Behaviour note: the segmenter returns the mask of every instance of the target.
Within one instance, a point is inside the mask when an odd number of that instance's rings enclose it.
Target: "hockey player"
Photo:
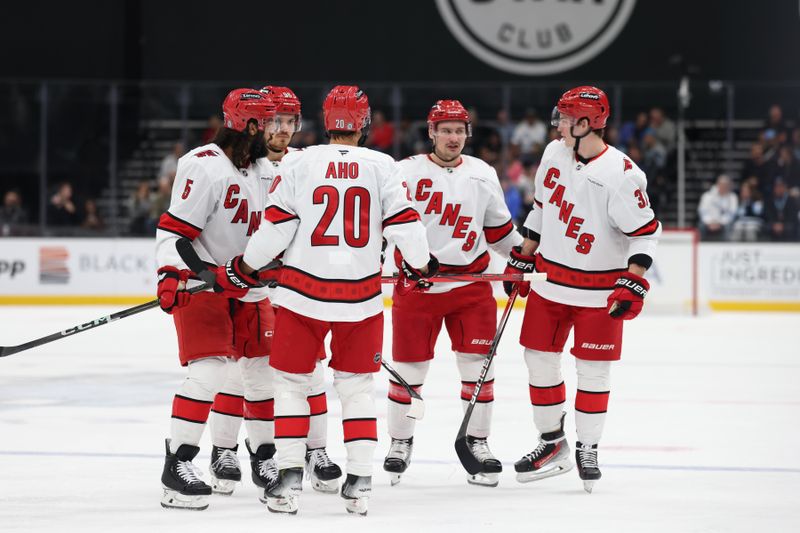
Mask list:
[[[264,400],[257,402],[241,397],[242,386],[236,370],[232,370],[227,386],[216,396],[209,419],[210,435],[215,449],[235,449],[243,415],[248,426],[261,427],[267,437],[265,441],[255,448],[249,440],[245,440],[251,459],[253,480],[259,487],[264,485],[259,481],[265,477],[276,481],[278,473],[274,458],[274,399],[271,370],[266,367],[264,377],[267,381],[268,397]],[[328,458],[326,450],[327,432],[327,400],[324,388],[324,368],[320,361],[316,366],[308,398],[310,409],[309,449],[306,454],[306,469],[313,488],[321,492],[338,493],[338,480],[341,476],[341,468]],[[277,171],[280,161],[288,151],[292,136],[302,127],[301,103],[292,90],[286,87],[266,86],[260,91],[273,101],[276,107],[275,131],[265,132],[269,160]],[[237,457],[234,453],[228,454],[227,461],[221,462],[212,455],[212,490],[222,494],[232,494],[236,480],[242,479]]]
[[[282,274],[274,298],[278,310],[270,364],[274,370],[277,461],[280,472],[280,484],[268,492],[267,508],[276,513],[297,513],[309,424],[309,407],[306,396],[325,335],[332,332],[330,365],[334,370],[334,384],[342,403],[344,441],[347,452],[347,477],[340,491],[349,513],[366,514],[371,487],[372,460],[377,440],[376,417],[372,374],[380,369],[383,329],[380,259],[383,235],[398,246],[404,255],[403,274],[418,285],[425,273],[434,274],[438,264],[430,257],[423,227],[389,156],[358,146],[367,135],[371,113],[366,95],[355,86],[336,86],[326,97],[323,108],[325,126],[332,143],[287,154],[273,183],[264,223],[251,239],[243,256],[234,257],[217,275],[217,284],[231,295],[244,293],[257,282],[252,277],[253,268],[262,267],[284,250]]]
[[[576,458],[579,474],[588,493],[601,475],[597,460],[597,446],[602,434],[609,397],[611,361],[621,359],[623,320],[633,319],[640,313],[649,285],[643,274],[651,265],[661,226],[655,217],[647,196],[645,175],[626,155],[605,143],[602,137],[610,111],[606,94],[596,87],[580,86],[563,93],[551,118],[563,138],[547,145],[535,178],[534,205],[521,230],[525,239],[521,247],[513,251],[506,271],[545,272],[548,280],[531,290],[529,283],[519,283],[519,294],[528,297],[520,338],[529,372],[529,388],[535,426],[541,434],[537,447],[515,464],[518,482],[527,482],[561,474],[573,468],[564,431],[565,386],[561,374],[561,353],[571,329],[575,331],[571,354],[576,357],[577,383],[575,422],[577,431]],[[505,290],[510,293],[513,284],[505,283]]]
[[[431,252],[440,261],[440,272],[481,273],[490,265],[489,246],[506,258],[513,247],[522,244],[522,236],[515,231],[495,170],[480,159],[462,154],[467,139],[472,134],[469,113],[458,100],[438,100],[427,116],[428,133],[433,145],[431,154],[414,156],[399,162],[400,173],[414,199],[426,230]],[[462,383],[460,395],[464,409],[468,405],[496,329],[497,306],[490,283],[436,283],[426,292],[404,292],[398,287],[394,291],[392,313],[393,335],[392,359],[397,372],[416,389],[422,386],[434,355],[434,347],[443,322],[448,331]],[[412,398],[397,382],[390,380],[388,422],[391,445],[383,467],[390,473],[392,484],[397,484],[410,463],[415,421],[405,416]],[[483,464],[483,472],[466,477],[469,483],[496,487],[503,466],[492,454],[488,446],[493,399],[493,370],[490,370],[479,396],[468,430],[467,440],[475,457]]]
[[[275,316],[264,289],[255,290],[238,300],[211,292],[198,293],[191,297],[182,289],[192,276],[176,249],[176,241],[182,237],[192,240],[194,249],[201,259],[215,268],[231,256],[243,251],[249,238],[258,228],[266,201],[272,166],[265,162],[267,150],[264,135],[270,132],[274,124],[275,105],[269,97],[251,89],[235,89],[223,101],[224,125],[211,144],[194,149],[180,159],[169,209],[159,220],[156,253],[159,266],[158,298],[162,309],[174,315],[181,364],[187,367],[188,374],[173,402],[171,436],[167,441],[166,459],[162,479],[165,492],[162,507],[205,509],[212,489],[200,479],[192,460],[199,451],[198,445],[216,393],[225,385],[231,391],[240,382],[237,397],[244,395],[253,402],[250,410],[259,418],[266,418],[266,400],[270,393],[268,359]],[[235,437],[229,448],[215,446],[212,450],[212,476],[215,485],[237,473]],[[251,446],[267,445],[269,434],[257,424],[248,428]],[[256,478],[266,487],[269,481],[262,461],[254,465]],[[238,360],[245,380],[242,388],[239,370],[233,360]]]

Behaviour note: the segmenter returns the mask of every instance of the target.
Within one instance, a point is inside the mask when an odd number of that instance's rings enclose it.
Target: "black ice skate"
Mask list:
[[[481,463],[482,467],[481,473],[473,474],[468,474],[467,481],[471,484],[492,487],[496,487],[499,482],[499,473],[502,472],[502,465],[500,461],[494,457],[488,446],[487,439],[467,435],[467,443],[470,451],[477,461]]]
[[[260,445],[254,453],[251,448],[249,439],[245,439],[246,446],[250,455],[252,481],[258,487],[265,489],[260,493],[259,500],[263,503],[267,503],[267,497],[266,492],[272,488],[277,484],[279,478],[277,465],[273,457],[275,453],[276,449],[274,444],[267,443]]]
[[[517,481],[524,483],[546,478],[565,473],[572,469],[573,465],[569,456],[569,449],[563,429],[564,425],[564,415],[562,414],[559,430],[542,434],[539,439],[538,446],[515,463],[515,469],[517,473]]]
[[[384,461],[383,469],[390,473],[390,484],[393,486],[399,483],[402,475],[410,465],[410,461],[413,448],[413,437],[406,439],[398,439],[392,438],[390,449]]]
[[[330,460],[324,447],[323,448],[307,449],[305,460],[305,468],[307,477],[310,481],[314,490],[325,493],[337,493],[339,489],[339,484],[338,480],[342,474],[341,468]]]
[[[591,493],[595,482],[600,479],[602,475],[597,462],[597,445],[585,445],[580,442],[576,442],[576,461],[580,478],[583,480],[585,492]]]
[[[212,447],[210,470],[212,492],[219,494],[229,496],[233,494],[236,483],[241,481],[241,469],[237,454],[238,445],[232,448],[223,448],[215,446]]]
[[[164,468],[161,479],[164,492],[161,502],[162,507],[178,509],[203,510],[208,507],[208,497],[212,492],[211,487],[202,481],[199,476],[199,469],[192,463],[192,459],[199,453],[199,447],[186,444],[182,444],[173,455],[170,451],[170,439],[166,439],[166,454]]]
[[[267,508],[270,512],[296,515],[299,508],[299,497],[302,490],[303,468],[289,468],[280,471],[278,483],[274,485],[271,489],[265,490]]]
[[[371,494],[371,476],[357,476],[352,474],[348,474],[341,491],[341,495],[345,500],[346,509],[348,513],[363,516],[367,516],[368,506],[368,501]]]

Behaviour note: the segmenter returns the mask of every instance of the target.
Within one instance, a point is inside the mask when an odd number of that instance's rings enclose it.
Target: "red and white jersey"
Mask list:
[[[636,164],[616,148],[609,146],[598,155],[585,163],[578,161],[574,151],[560,139],[547,145],[535,177],[534,205],[523,227],[540,235],[540,244],[536,253],[536,271],[547,273],[547,282],[533,284],[532,289],[546,299],[565,304],[589,307],[604,307],[616,279],[628,269],[628,259],[640,253],[653,258],[661,227],[651,208],[646,192],[646,177]]]
[[[431,252],[440,262],[442,272],[460,272],[481,273],[489,266],[490,257],[488,247],[492,248],[502,256],[508,256],[512,247],[522,243],[522,237],[515,229],[495,170],[479,158],[463,155],[458,165],[453,167],[443,167],[435,163],[429,155],[417,155],[398,162],[399,172],[412,196],[425,227]],[[428,292],[441,293],[469,284],[469,282],[437,283]]]
[[[177,238],[186,237],[193,241],[193,247],[202,260],[213,265],[221,265],[243,252],[251,235],[255,233],[261,222],[274,170],[265,157],[245,169],[237,169],[223,151],[216,144],[208,144],[192,150],[179,159],[169,209],[160,218],[157,231],[156,257],[159,266],[171,265],[180,268],[188,268],[180,257],[175,247]],[[267,289],[249,291],[242,301],[261,301],[267,294]]]
[[[265,211],[264,222],[250,240],[244,255],[245,264],[255,268],[262,267],[286,249],[282,259],[284,266],[273,301],[276,306],[284,307],[304,316],[324,321],[355,322],[383,312],[380,257],[383,236],[395,243],[412,266],[422,269],[430,259],[424,228],[398,175],[394,160],[386,155],[366,148],[335,144],[310,147],[284,156],[270,191],[270,202]]]

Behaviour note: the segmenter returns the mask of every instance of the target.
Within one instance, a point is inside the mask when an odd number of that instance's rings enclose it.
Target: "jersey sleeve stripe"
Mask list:
[[[179,218],[168,211],[161,215],[157,228],[192,240],[194,240],[201,233],[202,229],[195,226],[190,223]]]
[[[291,290],[308,298],[324,302],[357,303],[366,301],[381,295],[381,273],[379,272],[364,278],[352,280],[346,279],[327,279],[318,277],[291,266],[284,266],[281,272],[278,286]]]
[[[420,216],[414,208],[408,207],[387,218],[383,222],[383,228],[393,225],[408,223],[420,220]]]
[[[613,290],[615,283],[620,276],[628,270],[626,268],[598,271],[589,271],[574,269],[546,259],[540,253],[535,256],[535,266],[536,272],[547,273],[547,282],[567,287],[590,290]]]
[[[636,237],[650,235],[657,231],[660,224],[656,218],[654,218],[644,225],[637,229],[631,232],[624,234],[630,237]]]
[[[273,224],[278,224],[290,221],[298,218],[298,216],[280,208],[274,205],[270,205],[265,209],[264,214],[265,220]]]
[[[510,220],[499,226],[484,226],[483,230],[487,241],[490,245],[500,241],[511,233],[514,228],[512,221]]]

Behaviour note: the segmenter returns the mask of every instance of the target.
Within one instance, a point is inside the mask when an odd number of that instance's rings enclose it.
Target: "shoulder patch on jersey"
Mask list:
[[[194,155],[199,158],[206,157],[217,157],[219,154],[214,151],[209,149],[210,150],[205,150],[198,152]]]
[[[624,167],[623,172],[625,172],[632,169],[633,165],[631,161],[627,158],[623,158],[623,165]]]

